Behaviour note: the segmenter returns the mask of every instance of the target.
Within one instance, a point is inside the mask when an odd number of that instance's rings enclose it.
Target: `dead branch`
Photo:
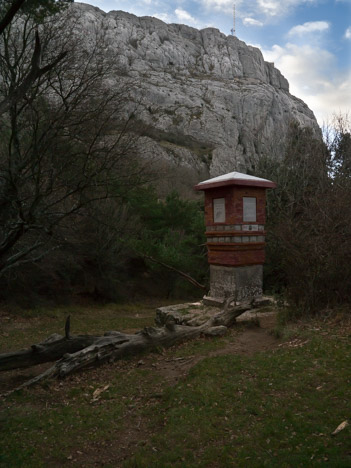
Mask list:
[[[186,273],[171,266],[148,255],[137,252],[141,255],[146,259],[152,261],[150,262],[156,263],[164,267],[165,268],[170,270],[178,274],[184,278],[189,282],[195,286],[201,289],[206,291],[207,290],[206,286],[201,284],[198,282],[192,277]]]
[[[163,327],[147,327],[135,334],[126,334],[114,331],[108,332],[103,336],[70,336],[68,318],[65,325],[66,338],[59,335],[53,335],[43,342],[32,346],[31,349],[0,355],[0,370],[7,370],[19,367],[25,367],[58,359],[56,363],[43,373],[28,381],[9,393],[31,386],[51,378],[62,378],[84,368],[98,365],[105,362],[111,362],[129,356],[159,348],[167,348],[179,343],[196,338],[203,334],[210,336],[223,334],[226,328],[231,326],[239,315],[252,308],[252,304],[244,303],[237,306],[227,307],[203,324],[199,326],[192,326],[177,324],[169,320]]]

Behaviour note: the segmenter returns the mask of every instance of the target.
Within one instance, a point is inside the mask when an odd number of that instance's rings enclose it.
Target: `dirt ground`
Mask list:
[[[144,359],[146,367],[151,365],[158,372],[167,379],[170,385],[174,384],[180,379],[186,376],[190,369],[206,357],[213,357],[219,355],[241,354],[246,356],[255,354],[257,352],[268,350],[277,347],[279,343],[277,339],[272,335],[271,331],[275,324],[275,315],[260,318],[260,327],[244,329],[238,332],[234,331],[237,335],[235,339],[218,350],[212,351],[205,355],[201,355],[191,356],[187,358],[182,358],[166,359],[158,358],[156,365],[153,358],[148,356]]]

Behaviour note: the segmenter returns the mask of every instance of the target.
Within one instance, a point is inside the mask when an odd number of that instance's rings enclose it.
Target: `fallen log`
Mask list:
[[[70,336],[66,321],[66,337],[54,335],[38,345],[32,345],[31,351],[27,350],[0,355],[0,370],[15,369],[16,354],[20,363],[16,367],[27,367],[31,361],[33,366],[38,363],[58,359],[54,365],[41,374],[18,387],[14,391],[31,386],[39,382],[56,377],[61,378],[85,368],[107,362],[111,362],[124,357],[159,348],[167,348],[179,343],[196,338],[203,334],[210,336],[215,336],[224,332],[226,328],[232,325],[238,316],[252,308],[252,304],[246,303],[231,308],[229,299],[224,306],[224,310],[215,315],[205,323],[199,326],[193,326],[178,324],[171,320],[167,321],[163,327],[147,327],[135,334],[127,334],[111,331],[102,336],[92,336],[88,335],[78,336]],[[35,352],[32,346],[36,347]]]
[[[65,337],[56,334],[52,335],[42,342],[37,344],[32,345],[29,349],[25,349],[0,355],[0,371],[5,371],[20,368],[25,368],[46,362],[55,361],[67,353],[74,353],[89,346],[102,337],[87,335],[72,336],[68,341]]]
[[[70,336],[70,316],[68,316],[65,325],[65,336],[57,334],[51,335],[42,342],[37,344],[33,344],[30,348],[8,353],[0,354],[0,371],[5,371],[20,368],[24,368],[47,362],[55,361],[67,353],[74,353],[91,345],[102,338],[101,336],[86,335]]]

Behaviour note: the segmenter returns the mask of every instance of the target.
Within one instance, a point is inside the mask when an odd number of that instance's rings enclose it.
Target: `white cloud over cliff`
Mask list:
[[[290,42],[283,46],[275,45],[271,49],[262,51],[266,60],[275,63],[275,65],[283,74],[288,80],[290,84],[290,92],[305,101],[314,111],[320,125],[329,120],[333,112],[340,112],[346,114],[351,109],[351,71],[338,71],[336,57],[331,53],[324,49],[308,45],[299,46]]]
[[[260,21],[250,17],[248,17],[243,19],[243,24],[246,26],[255,26],[259,27],[263,26],[263,22]]]
[[[313,22],[305,22],[305,23],[301,25],[297,25],[290,29],[289,33],[288,31],[288,36],[303,36],[307,34],[314,33],[318,33],[327,31],[329,28],[329,23],[325,21],[315,21]]]

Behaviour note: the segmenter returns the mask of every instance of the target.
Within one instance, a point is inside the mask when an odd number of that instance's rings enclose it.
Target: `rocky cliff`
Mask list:
[[[72,8],[79,11],[80,22],[87,35],[94,29],[100,28],[104,31],[109,53],[118,65],[121,75],[132,77],[140,82],[140,91],[143,95],[143,107],[138,117],[148,125],[147,137],[153,151],[168,168],[188,175],[188,183],[194,183],[209,176],[214,176],[234,170],[245,172],[261,154],[282,151],[282,138],[291,120],[296,120],[303,126],[310,126],[319,134],[319,128],[312,112],[303,101],[289,94],[289,84],[272,63],[265,62],[259,49],[247,45],[234,36],[226,36],[213,27],[199,30],[184,25],[167,24],[153,17],[139,17],[120,11],[105,13],[97,8],[84,4],[74,4]]]

